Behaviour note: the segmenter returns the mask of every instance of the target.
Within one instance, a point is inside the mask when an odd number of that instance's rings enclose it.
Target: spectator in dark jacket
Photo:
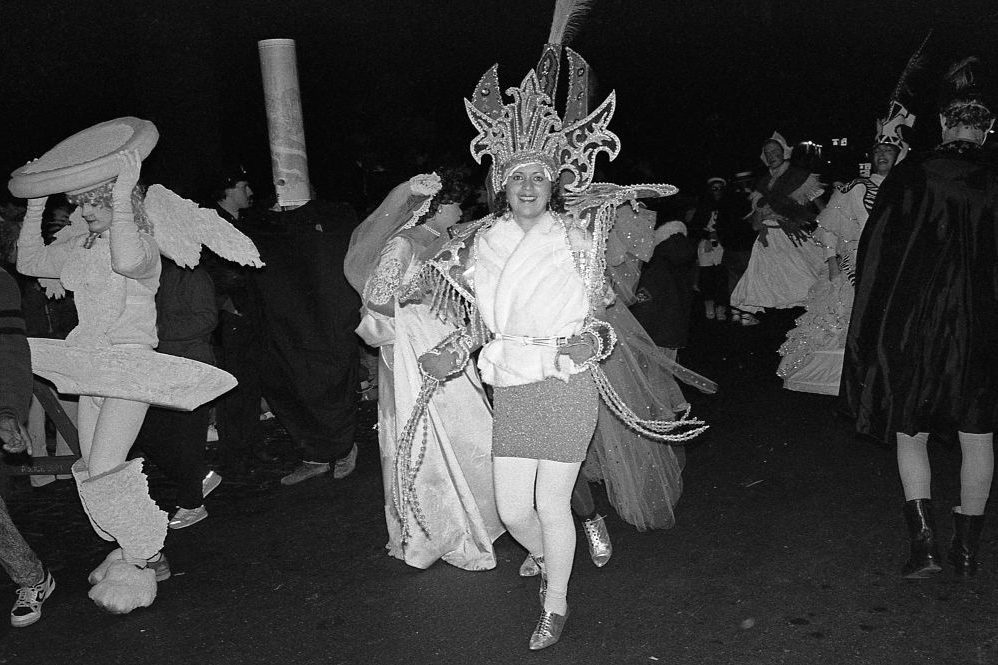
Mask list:
[[[137,439],[137,447],[177,485],[177,511],[170,517],[169,528],[176,529],[190,526],[209,516],[202,500],[221,482],[221,476],[207,469],[204,458],[210,404],[204,404],[190,412],[154,407],[149,409]],[[212,279],[205,268],[198,266],[192,269],[183,268],[163,257],[159,288],[156,295],[157,327],[159,339],[158,352],[214,365],[214,357],[211,346],[211,336],[218,322],[215,292]]]
[[[219,462],[224,467],[240,474],[254,460],[268,462],[277,459],[266,449],[260,421],[262,388],[259,360],[262,346],[258,323],[249,314],[249,283],[255,268],[249,268],[207,252],[202,262],[213,280],[219,317],[218,329],[221,346],[219,365],[237,379],[239,385],[217,401],[217,423],[219,435]],[[211,185],[210,202],[220,216],[244,232],[249,232],[246,214],[253,202],[253,194],[246,171],[241,166],[235,165],[222,170]]]
[[[687,345],[696,269],[697,254],[696,247],[686,234],[686,226],[680,221],[669,221],[656,228],[656,237],[658,241],[651,259],[644,268],[637,289],[638,302],[631,308],[635,316],[658,346],[663,347],[671,358],[675,359],[677,349]]]

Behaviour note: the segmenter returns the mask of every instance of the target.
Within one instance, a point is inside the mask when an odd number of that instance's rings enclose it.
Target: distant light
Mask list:
[[[848,140],[846,137],[842,137],[841,140],[840,145],[844,147],[848,145]]]

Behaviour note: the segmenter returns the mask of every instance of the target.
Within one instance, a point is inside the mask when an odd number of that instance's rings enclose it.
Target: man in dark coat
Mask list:
[[[259,360],[264,398],[302,453],[303,463],[281,481],[288,486],[326,473],[336,461],[354,457],[359,363],[359,348],[355,330],[360,321],[360,299],[344,277],[343,265],[350,237],[358,221],[355,212],[346,204],[313,200],[298,208],[270,214],[260,226],[249,231],[266,265],[250,277],[250,295],[256,309],[251,318],[260,322],[263,346]]]
[[[249,314],[248,280],[257,269],[223,259],[211,252],[206,252],[202,261],[213,282],[219,317],[218,331],[221,344],[219,366],[237,378],[238,385],[217,401],[217,423],[219,434],[219,463],[225,469],[242,472],[252,458],[262,461],[274,461],[274,457],[266,448],[260,423],[261,405],[261,371],[258,360],[262,343],[257,323]],[[235,165],[222,170],[214,179],[209,196],[210,203],[221,217],[247,234],[250,225],[246,215],[253,202],[253,192],[249,184],[249,177],[241,166]]]
[[[912,552],[902,571],[905,577],[918,578],[940,571],[930,497],[930,470],[926,447],[929,431],[958,430],[963,459],[961,474],[961,505],[954,508],[955,536],[948,558],[960,575],[974,575],[981,525],[993,475],[993,433],[998,417],[998,169],[985,158],[981,147],[994,122],[990,107],[979,90],[965,87],[953,91],[939,107],[943,142],[928,154],[911,157],[893,169],[882,185],[860,241],[854,305],[846,349],[841,392],[861,432],[897,444],[898,465],[906,501],[904,508]]]

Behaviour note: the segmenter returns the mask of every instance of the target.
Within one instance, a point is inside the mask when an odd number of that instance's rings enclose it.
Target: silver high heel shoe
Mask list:
[[[543,566],[544,562],[543,556],[539,556],[535,557],[531,555],[531,558],[537,568],[540,577],[539,596],[539,601],[543,609],[543,606],[545,601],[547,586],[547,577]]]
[[[538,650],[546,648],[553,645],[559,641],[565,625],[569,612],[567,608],[565,614],[561,615],[543,610],[542,611],[535,628],[530,638],[529,645],[529,650]]]
[[[532,577],[540,574],[540,569],[534,560],[532,556],[528,554],[519,569],[519,577]]]
[[[602,567],[610,560],[613,551],[610,537],[605,522],[604,516],[598,515],[593,520],[583,520],[583,527],[588,543],[590,555],[593,562],[597,567]]]

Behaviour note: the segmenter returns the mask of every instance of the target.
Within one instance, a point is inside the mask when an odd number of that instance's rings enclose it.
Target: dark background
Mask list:
[[[473,0],[240,0],[162,1],[144,0],[3,0],[0,4],[0,70],[2,87],[0,167],[7,173],[74,132],[112,117],[134,115],[155,121],[162,138],[145,169],[147,178],[193,196],[222,160],[237,159],[251,167],[258,192],[269,183],[269,160],[256,41],[276,37],[296,39],[312,179],[324,197],[357,199],[360,187],[371,197],[419,169],[447,161],[471,162],[466,147],[473,133],[461,103],[486,68],[499,61],[502,85],[515,85],[536,62],[550,26],[553,0]],[[860,160],[902,67],[931,26],[936,30],[929,47],[930,65],[915,81],[911,108],[921,117],[913,136],[915,147],[930,147],[938,135],[933,106],[937,71],[960,55],[975,51],[997,66],[998,7],[993,2],[758,0],[600,0],[571,45],[591,62],[605,93],[616,88],[619,108],[611,128],[620,135],[625,150],[606,175],[620,181],[656,179],[692,187],[707,175],[756,167],[760,142],[777,128],[791,141],[810,139],[826,145],[826,157],[851,165]],[[831,137],[847,136],[855,150],[839,156],[829,150]]]

